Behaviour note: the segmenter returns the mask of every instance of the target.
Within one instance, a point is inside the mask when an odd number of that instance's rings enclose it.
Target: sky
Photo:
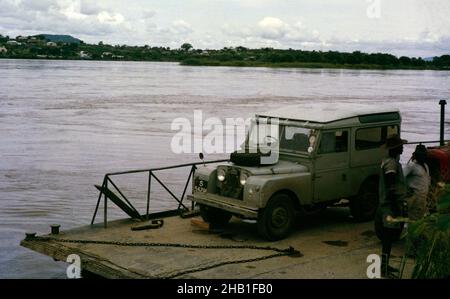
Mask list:
[[[399,56],[432,57],[450,53],[450,0],[262,0],[96,0],[0,0],[0,34],[12,37],[20,35],[30,35],[43,33],[72,35],[88,43],[97,43],[101,41],[108,44],[145,45],[179,48],[181,44],[188,42],[198,49],[216,49],[240,46],[253,48],[268,47],[284,49],[323,50],[377,52],[386,52]]]

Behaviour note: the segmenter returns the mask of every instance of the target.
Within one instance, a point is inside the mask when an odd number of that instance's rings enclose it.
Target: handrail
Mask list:
[[[225,162],[230,160],[228,159],[224,159],[220,160],[216,160],[201,162],[188,163],[184,164],[179,164],[171,166],[162,167],[146,169],[139,169],[124,171],[120,172],[108,173],[105,175],[111,176],[125,174],[129,174],[142,172],[155,171],[171,169],[185,167],[194,165],[207,164]]]
[[[219,160],[215,160],[181,164],[174,165],[170,166],[153,168],[128,170],[129,171],[114,172],[105,174],[98,198],[94,214],[91,221],[91,225],[93,225],[98,211],[102,195],[104,195],[104,227],[107,228],[107,204],[108,198],[104,191],[108,188],[108,183],[110,183],[118,192],[130,209],[139,214],[136,208],[131,203],[119,188],[112,180],[111,177],[114,176],[147,172],[148,172],[148,182],[146,202],[147,202],[146,209],[146,219],[148,220],[150,215],[149,212],[151,188],[151,182],[153,177],[178,203],[178,207],[176,211],[179,212],[182,206],[184,210],[189,210],[183,203],[184,198],[191,179],[194,175],[198,165],[204,164],[202,165],[224,162],[228,162],[230,159],[223,159]],[[191,169],[182,193],[181,197],[177,197],[155,174],[154,172],[171,169],[182,168],[184,167],[191,167]],[[191,210],[193,208],[194,202],[192,204]]]
[[[417,144],[432,143],[440,143],[441,141],[439,140],[435,141],[418,141],[408,142],[405,144]],[[450,142],[450,140],[443,140],[443,142],[447,143]]]

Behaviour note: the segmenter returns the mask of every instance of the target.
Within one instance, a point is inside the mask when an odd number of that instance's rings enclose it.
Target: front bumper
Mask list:
[[[257,219],[258,215],[258,210],[240,206],[229,202],[229,198],[221,196],[215,194],[195,192],[193,195],[188,195],[187,199],[198,203],[228,211],[229,212],[240,215],[246,218],[253,219]]]

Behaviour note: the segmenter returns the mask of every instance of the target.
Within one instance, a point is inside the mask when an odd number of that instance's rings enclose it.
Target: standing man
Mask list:
[[[391,221],[397,217],[403,216],[404,212],[404,201],[406,197],[406,185],[400,160],[400,156],[403,152],[403,145],[408,141],[400,139],[399,135],[392,135],[387,138],[386,142],[382,147],[388,150],[388,157],[382,160],[380,171],[379,194],[380,203],[377,212],[375,222],[378,222],[381,230],[382,252],[382,259],[381,270],[382,276],[386,277],[393,272],[399,271],[389,265],[389,260],[391,252],[392,243],[397,240],[403,227],[403,223]]]
[[[427,211],[427,200],[431,179],[429,173],[429,168],[426,162],[427,156],[427,150],[425,146],[421,144],[417,145],[410,162],[405,166],[404,173],[408,189],[408,216],[409,220],[416,221],[424,217],[424,216]]]

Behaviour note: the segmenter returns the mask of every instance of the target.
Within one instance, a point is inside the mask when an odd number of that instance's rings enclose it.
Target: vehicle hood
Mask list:
[[[299,164],[295,162],[280,160],[277,164],[264,166],[254,167],[246,166],[242,166],[230,163],[229,166],[230,166],[245,170],[249,172],[253,175],[265,175],[278,174],[301,173],[308,172],[308,168],[306,166]]]

